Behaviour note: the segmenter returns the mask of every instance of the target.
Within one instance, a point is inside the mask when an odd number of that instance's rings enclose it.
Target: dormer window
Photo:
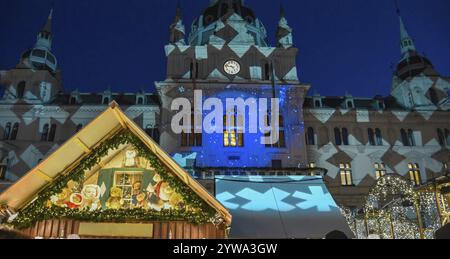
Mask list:
[[[144,97],[142,96],[138,96],[136,100],[136,104],[139,105],[144,105]]]
[[[110,97],[106,97],[108,96],[104,97],[103,98],[103,102],[101,102],[105,105],[108,105],[110,102]]]
[[[379,110],[383,110],[385,109],[385,105],[384,101],[380,100],[377,100],[377,109]]]
[[[351,109],[355,108],[354,105],[354,104],[353,100],[347,100],[346,104],[347,108],[347,109]]]
[[[317,108],[321,108],[322,106],[321,100],[318,100],[318,99],[314,101],[314,107]]]

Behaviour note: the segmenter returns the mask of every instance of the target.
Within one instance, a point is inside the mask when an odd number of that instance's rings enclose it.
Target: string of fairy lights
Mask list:
[[[376,184],[370,191],[366,199],[363,210],[359,213],[346,208],[341,208],[342,213],[346,218],[350,227],[357,238],[401,239],[432,239],[436,230],[441,227],[441,223],[434,193],[415,190],[413,184],[398,175],[386,175],[378,180]]]

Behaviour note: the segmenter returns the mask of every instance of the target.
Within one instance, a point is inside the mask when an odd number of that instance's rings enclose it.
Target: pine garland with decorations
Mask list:
[[[45,190],[38,194],[38,198],[33,201],[26,207],[19,212],[19,216],[10,224],[21,230],[32,226],[37,222],[50,219],[61,218],[90,221],[94,222],[105,221],[123,222],[128,221],[148,221],[157,220],[178,221],[185,220],[191,223],[202,224],[211,222],[215,216],[216,211],[207,204],[178,178],[169,173],[156,156],[144,145],[140,139],[127,130],[123,130],[108,140],[105,141],[95,148],[92,151],[88,156],[82,159],[77,167],[72,171],[59,177],[49,186]],[[115,150],[125,143],[133,146],[137,152],[138,156],[148,160],[159,175],[174,191],[182,196],[190,210],[184,209],[156,211],[141,209],[101,210],[95,211],[79,210],[66,208],[55,206],[47,206],[48,201],[52,196],[60,193],[67,185],[70,180],[82,184],[85,179],[85,171],[88,171],[95,167],[110,150]]]

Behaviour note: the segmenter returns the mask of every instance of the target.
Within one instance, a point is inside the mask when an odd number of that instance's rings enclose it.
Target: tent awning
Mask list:
[[[344,233],[350,238],[354,237],[346,221],[324,183],[322,177],[294,176],[273,177],[253,176],[246,176],[234,177],[222,176],[216,178],[216,197],[232,214],[233,219],[230,236],[232,238],[324,238],[329,233],[336,230]]]

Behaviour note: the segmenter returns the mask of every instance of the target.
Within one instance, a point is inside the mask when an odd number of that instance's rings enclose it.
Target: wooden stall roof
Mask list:
[[[160,160],[168,169],[196,193],[201,198],[212,207],[225,219],[228,224],[231,224],[231,215],[227,209],[217,200],[199,183],[193,178],[182,168],[132,120],[128,118],[120,108],[117,103],[113,101],[106,110],[79,132],[67,141],[53,153],[0,195],[0,204],[5,204],[14,209],[18,210],[24,207],[34,199],[38,193],[44,189],[50,184],[61,174],[67,173],[76,166],[77,162],[90,154],[93,148],[119,131],[123,129],[127,129],[138,137]]]

